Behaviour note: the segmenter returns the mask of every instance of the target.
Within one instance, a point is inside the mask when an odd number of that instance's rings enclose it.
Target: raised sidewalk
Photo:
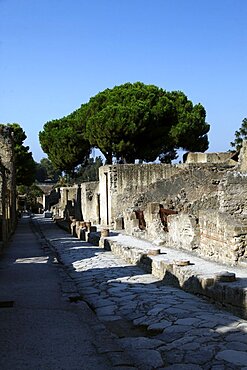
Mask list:
[[[121,231],[110,231],[109,236],[105,237],[101,237],[101,232],[86,232],[82,234],[85,240],[94,243],[99,243],[99,246],[123,258],[126,262],[137,265],[163,282],[180,288],[188,292],[206,297],[222,307],[245,319],[247,318],[247,270],[243,267],[239,267],[220,264],[212,261],[206,260],[188,252],[166,247],[161,247],[147,241],[132,236],[126,235]],[[58,224],[69,231],[68,225],[58,220]]]
[[[179,287],[188,292],[201,295],[211,299],[225,308],[244,318],[247,318],[247,272],[245,268],[240,268],[233,266],[222,265],[211,261],[208,261],[186,252],[165,247],[158,247],[152,243],[129,236],[113,232],[107,237],[101,238],[99,244],[107,250],[111,250],[115,254],[120,256],[130,263],[135,264],[157,277],[165,283]]]

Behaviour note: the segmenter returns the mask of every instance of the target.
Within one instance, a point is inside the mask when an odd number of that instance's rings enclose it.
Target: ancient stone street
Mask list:
[[[0,261],[0,346],[1,350],[0,363],[0,370],[77,370],[81,369],[92,370],[108,370],[116,367],[122,369],[121,365],[128,366],[130,362],[125,353],[117,344],[86,303],[82,301],[78,304],[73,302],[74,286],[61,265],[57,264],[52,253],[48,250],[42,249],[35,232],[31,228],[30,218],[23,217],[10,244],[6,249]],[[50,221],[51,231],[58,232]],[[65,296],[62,292],[68,292]]]
[[[217,370],[236,369],[247,370],[247,321],[218,308],[206,300],[171,286],[161,284],[158,278],[145,272],[140,268],[127,262],[111,252],[73,237],[56,226],[51,219],[36,217],[33,221],[40,244],[45,251],[51,251],[56,256],[58,265],[62,274],[68,274],[62,285],[64,298],[73,302],[77,309],[85,306],[85,301],[96,314],[98,319],[113,336],[115,345],[123,350],[126,357],[125,363],[121,362],[117,364],[128,370],[131,366],[141,369],[208,369]],[[107,349],[108,341],[104,339],[100,343]]]

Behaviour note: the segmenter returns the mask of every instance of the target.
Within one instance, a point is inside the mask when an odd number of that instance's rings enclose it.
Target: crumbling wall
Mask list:
[[[60,196],[60,188],[56,188],[54,183],[52,184],[42,184],[40,183],[36,185],[41,189],[42,193],[43,191],[42,199],[37,200],[38,202],[42,204],[43,205],[39,208],[40,210],[40,212],[42,212],[46,210],[51,210],[51,207],[59,202]]]
[[[123,218],[123,222],[126,232],[139,238],[147,239],[159,245],[165,244],[166,246],[186,250],[212,260],[218,261],[228,264],[245,264],[247,260],[246,247],[247,187],[247,177],[245,173],[236,172],[231,164],[221,163],[217,164],[197,164],[181,165],[177,167],[178,170],[166,177],[153,182],[146,188],[141,184],[137,191],[132,192],[133,186],[136,182],[137,175],[134,180],[127,182],[121,180],[121,184],[126,185],[118,187],[118,175],[115,176],[115,189],[122,189],[114,194],[114,202],[116,209],[110,214],[116,216],[116,220]],[[160,207],[178,212],[174,215],[168,215],[165,228],[160,217]],[[142,215],[142,223],[137,214]]]
[[[179,212],[189,213],[197,217],[200,209],[209,209],[219,207],[218,192],[218,185],[229,167],[224,165],[177,165],[176,171],[168,173],[170,175],[163,178],[159,178],[154,182],[149,185],[146,189],[142,186],[140,191],[131,192],[128,188],[127,191],[116,192],[114,199],[116,206],[114,214],[117,219],[123,217],[125,228],[130,230],[132,224],[135,232],[137,231],[138,223],[135,219],[135,212],[139,210],[143,212],[146,223],[146,233],[141,233],[151,240],[162,239],[167,240],[160,218],[159,211],[161,207]],[[156,216],[156,222],[154,219],[154,212],[148,204],[157,204]],[[142,234],[138,233],[139,237]]]
[[[229,167],[224,165],[182,165],[179,173],[174,175],[167,179],[160,180],[153,184],[145,196],[146,202],[156,202],[158,201],[163,204],[164,208],[174,209],[178,211],[190,212],[194,214],[198,213],[200,207],[215,208],[218,206],[218,200],[216,195],[218,191],[218,185]]]
[[[209,163],[213,164],[220,163],[225,163],[233,165],[237,164],[235,153],[229,152],[223,152],[209,153],[193,152],[189,152],[184,155],[185,161],[187,163]]]
[[[57,191],[59,194],[59,202],[55,205],[51,207],[52,212],[54,217],[58,218],[69,219],[73,218],[79,221],[84,220],[89,221],[93,223],[100,223],[99,204],[99,193],[98,189],[99,183],[97,182],[87,182],[81,184],[65,187],[60,187]]]
[[[100,208],[99,191],[98,186],[99,188],[99,183],[97,182],[87,182],[81,184],[81,209],[83,217],[84,220],[92,223],[93,224],[99,224],[100,222]]]
[[[241,214],[245,214],[247,217],[247,173],[232,171],[234,172],[228,172],[223,178],[219,185],[218,198],[219,196],[219,211],[227,213],[232,215]]]
[[[239,160],[239,164],[238,169],[240,172],[247,173],[247,140],[243,140],[242,147],[240,151]]]
[[[150,164],[134,165],[128,164],[124,165],[101,166],[99,170],[99,184],[100,196],[101,222],[106,225],[113,225],[116,219],[123,216],[123,212],[130,207],[140,207],[144,200],[143,197],[149,190],[150,186],[159,180],[169,178],[173,175],[181,171],[180,165],[156,164]]]
[[[228,264],[245,264],[247,256],[247,222],[243,224],[243,220],[226,213],[222,213],[217,210],[205,211],[201,210],[199,218],[200,222],[199,224],[200,228],[200,245],[198,250],[198,254],[205,258],[211,259]]]
[[[158,245],[182,249],[191,253],[195,253],[205,258],[228,264],[247,264],[247,173],[245,169],[247,160],[245,145],[238,164],[230,154],[212,156],[210,163],[187,163],[174,166],[163,164],[123,165],[102,166],[99,170],[99,183],[86,183],[81,186],[82,194],[81,201],[84,220],[89,220],[102,226],[113,227],[117,230],[124,228],[126,233],[151,241]],[[71,199],[68,193],[73,191],[67,189],[67,199]]]
[[[200,243],[199,226],[199,219],[193,215],[188,213],[181,213],[183,214],[172,215],[168,216],[168,230],[166,244],[171,247],[178,249],[182,249],[191,252],[198,248]]]
[[[5,126],[1,126],[0,129],[0,191],[0,227],[1,231],[0,236],[2,245],[5,245],[10,236],[13,232],[15,228],[17,219],[16,216],[16,185],[15,178],[14,155],[14,146],[12,133],[11,128]]]
[[[77,186],[68,187],[70,186],[66,187],[61,187],[56,190],[59,194],[59,202],[51,207],[51,211],[52,211],[54,217],[60,218],[69,219],[69,217],[75,217],[75,205],[77,190]]]

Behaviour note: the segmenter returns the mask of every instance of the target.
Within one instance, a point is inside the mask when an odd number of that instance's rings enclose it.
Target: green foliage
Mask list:
[[[89,159],[85,165],[81,165],[78,169],[76,176],[77,180],[77,182],[98,181],[99,177],[98,176],[98,170],[103,164],[102,158],[100,157],[96,157],[95,159],[93,158],[89,158]]]
[[[242,142],[247,139],[247,118],[244,118],[242,122],[242,124],[239,130],[235,131],[235,140],[229,144],[235,149],[233,150],[239,151],[242,147]]]
[[[16,184],[21,185],[30,186],[34,182],[35,178],[36,165],[28,146],[24,146],[23,143],[26,138],[26,134],[18,123],[14,123],[12,124],[7,124],[8,128],[9,126],[13,132],[14,147],[15,157],[16,179]]]
[[[208,138],[207,134],[210,128],[209,124],[205,122],[206,116],[206,112],[204,108],[201,104],[193,105],[191,101],[190,102],[183,92],[176,91],[168,93],[168,95],[173,102],[176,112],[176,118],[171,128],[169,135],[169,140],[167,141],[165,146],[162,150],[161,158],[163,154],[172,151],[174,155],[174,149],[179,149],[179,148],[190,151],[199,151],[203,152],[208,149]]]
[[[101,92],[94,97],[76,113],[86,127],[86,134],[92,146],[98,147],[106,157],[107,163],[112,163],[113,155],[118,161],[130,163],[137,159],[147,161],[154,161],[159,155],[162,162],[168,162],[176,157],[176,149],[181,148],[192,151],[196,150],[205,151],[208,147],[208,136],[209,126],[205,121],[206,113],[204,108],[199,104],[194,106],[182,92],[168,92],[153,85],[148,85],[138,82],[133,84],[127,83]]]
[[[160,162],[163,163],[170,164],[172,160],[174,160],[178,158],[177,151],[173,148],[165,147],[167,148],[163,148],[163,153],[160,154],[159,157]]]
[[[41,165],[41,163],[36,163],[36,176],[35,174],[36,181],[41,182],[39,183],[43,182],[48,179],[47,171],[46,168]]]
[[[30,147],[20,146],[16,146],[15,149],[15,153],[16,175],[16,181],[17,185],[23,185],[30,186],[35,180],[36,165],[31,152],[28,152],[29,148]]]
[[[61,171],[55,169],[51,161],[47,158],[42,158],[40,162],[36,164],[36,180],[39,182],[43,182],[49,179],[50,180],[55,182],[58,181],[59,177],[60,175],[61,177]]]
[[[25,195],[27,191],[27,186],[23,185],[19,185],[18,187],[17,185],[17,194],[20,195]]]
[[[139,82],[133,84],[129,83],[106,90],[91,98],[85,109],[86,134],[92,146],[98,147],[106,157],[108,163],[111,163],[113,156],[125,162],[133,162],[136,158],[148,161],[154,161],[159,154],[164,137],[168,135],[174,115],[174,111],[173,106],[163,90],[153,85],[146,85]]]
[[[39,134],[39,139],[43,150],[48,156],[48,157],[55,169],[62,171],[64,171],[69,174],[73,174],[75,167],[85,161],[89,156],[91,148],[89,142],[85,139],[85,135],[82,124],[78,125],[78,122],[75,118],[73,113],[70,116],[48,122],[44,125],[44,129]]]
[[[193,151],[205,151],[208,147],[208,133],[210,126],[206,122],[206,113],[204,107],[200,104],[195,105],[187,98],[185,94],[179,91],[168,92],[153,85],[146,85],[140,82],[128,83],[105,90],[92,97],[87,104],[83,104],[80,108],[68,116],[61,119],[48,122],[44,125],[44,130],[38,134],[43,151],[47,154],[49,159],[56,168],[69,174],[73,174],[76,166],[85,164],[90,152],[90,148],[95,147],[99,148],[106,158],[106,163],[111,164],[114,156],[118,163],[132,163],[137,159],[148,162],[153,161],[158,157],[163,163],[169,163],[177,157],[177,148]]]
[[[30,186],[20,185],[17,187],[17,191],[18,195],[25,195],[31,198],[41,197],[43,194],[43,192],[40,187],[39,187],[34,183]]]
[[[19,209],[23,209],[25,205],[25,209],[37,211],[37,198],[43,196],[43,191],[35,184],[30,185],[32,186],[25,186],[21,185],[17,187],[17,191],[18,195],[22,195],[24,197],[19,198]]]

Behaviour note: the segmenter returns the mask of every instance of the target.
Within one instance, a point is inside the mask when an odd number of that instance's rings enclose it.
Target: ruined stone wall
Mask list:
[[[240,172],[247,173],[247,140],[244,140],[242,144],[242,147],[240,151],[239,162],[239,164],[238,169]]]
[[[213,164],[220,163],[236,164],[236,162],[232,157],[234,156],[233,153],[229,152],[206,153],[194,153],[190,152],[185,155],[186,160],[184,161],[187,163],[209,163]]]
[[[236,164],[232,159],[222,163],[187,163],[175,166],[161,164],[149,165],[122,165],[102,166],[99,170],[99,183],[86,183],[81,186],[81,201],[84,220],[109,226],[118,230],[124,228],[126,233],[151,241],[158,245],[181,249],[221,263],[247,265],[247,174],[244,170],[246,158],[242,153],[240,164]]]
[[[55,205],[51,207],[51,210],[54,216],[54,217],[63,218],[69,218],[70,215],[74,217],[74,207],[77,191],[77,187],[75,186],[71,186],[73,187],[61,187],[57,190],[59,193],[59,202]]]
[[[200,243],[199,230],[199,219],[193,215],[188,213],[181,213],[183,214],[172,215],[168,216],[168,230],[167,234],[166,243],[169,246],[177,249],[181,249],[186,250],[190,252],[198,248]]]
[[[103,166],[99,170],[99,182],[101,218],[101,222],[106,225],[109,224],[113,224],[116,219],[123,216],[124,210],[129,207],[138,206],[142,201],[143,194],[148,192],[149,187],[154,183],[161,179],[169,178],[173,175],[180,172],[181,170],[179,166],[175,166],[164,164],[151,164],[133,165],[129,164],[127,165]]]
[[[200,211],[199,223],[200,229],[200,245],[198,250],[198,254],[205,258],[211,259],[228,264],[246,264],[247,252],[247,222],[242,224],[242,220],[231,216],[230,214],[218,212],[217,210],[207,211],[208,212]]]
[[[59,202],[55,205],[51,207],[52,212],[54,217],[67,219],[74,218],[79,221],[84,220],[89,221],[95,224],[100,222],[99,207],[99,192],[98,188],[99,184],[98,182],[88,182],[68,187],[62,187],[57,190],[59,193]]]
[[[147,224],[146,228],[148,231],[148,237],[154,237],[154,228],[150,225],[154,223],[153,215],[149,210],[149,204],[159,203],[164,208],[186,213],[190,213],[198,217],[198,213],[201,208],[206,209],[219,208],[218,191],[218,185],[229,167],[224,165],[181,165],[176,167],[174,173],[170,173],[170,177],[159,179],[155,182],[151,184],[145,189],[142,187],[142,192],[123,191],[114,195],[116,207],[114,215],[118,218],[124,216],[124,223],[128,229],[135,224],[133,212],[137,210],[143,211],[145,220]]]
[[[129,186],[121,187],[121,192],[116,191],[114,200],[117,205],[114,214],[117,219],[122,217],[124,221],[125,231],[131,235],[152,241],[159,245],[165,244],[166,246],[186,250],[212,260],[230,264],[245,264],[247,260],[246,244],[247,206],[247,176],[243,173],[235,172],[233,166],[224,164],[179,165],[179,171],[166,178],[151,183],[147,188],[140,186],[141,192],[132,192],[132,186],[136,179],[133,182],[129,181]],[[162,223],[159,215],[160,205],[168,209],[175,210],[179,214],[167,216],[167,227]],[[144,213],[145,227],[141,229],[140,222],[135,214],[138,209]],[[116,176],[115,189],[118,189],[118,177]]]
[[[16,225],[16,186],[15,179],[14,156],[14,147],[12,133],[10,128],[6,127],[0,127],[0,165],[1,169],[0,174],[1,179],[0,184],[0,203],[1,241],[3,245],[5,244],[14,230]]]
[[[219,212],[225,212],[229,214],[245,214],[247,217],[247,173],[237,172],[228,172],[224,177],[220,183],[218,197],[219,195]]]
[[[112,174],[111,179],[112,188],[116,189],[119,195],[127,192],[136,193],[142,192],[147,190],[150,186],[156,182],[161,179],[165,179],[170,178],[181,171],[180,166],[175,165],[163,164],[138,164],[134,165],[130,164],[123,165],[109,166]],[[117,185],[114,188],[114,183]],[[104,171],[104,168],[101,169]]]
[[[217,179],[213,176],[211,182],[209,176],[205,176],[207,172],[205,169],[200,174],[205,177],[208,188],[197,182],[190,188],[195,190],[194,195],[187,198],[184,204],[178,203],[177,209],[179,210],[178,215],[174,215],[168,216],[168,231],[166,236],[162,233],[161,229],[156,228],[156,233],[158,240],[162,240],[168,246],[194,252],[203,257],[209,259],[219,262],[233,265],[236,264],[246,266],[247,262],[247,173],[237,172],[233,169],[223,172]],[[190,186],[193,184],[194,176],[191,176],[191,182],[183,182]],[[147,228],[146,237],[155,236],[149,232],[149,226]],[[172,198],[171,189],[167,186],[166,189]]]
[[[100,214],[99,193],[99,183],[97,182],[87,182],[81,184],[81,199],[82,197],[81,205],[81,209],[83,217],[84,220],[93,224],[99,224],[100,222]]]
[[[180,172],[167,179],[159,180],[149,188],[149,190],[145,196],[146,202],[157,202],[163,204],[164,208],[174,209],[178,211],[182,211],[191,212],[196,214],[201,207],[214,208],[218,206],[217,194],[218,190],[218,185],[229,167],[224,165],[184,165],[180,167]]]

